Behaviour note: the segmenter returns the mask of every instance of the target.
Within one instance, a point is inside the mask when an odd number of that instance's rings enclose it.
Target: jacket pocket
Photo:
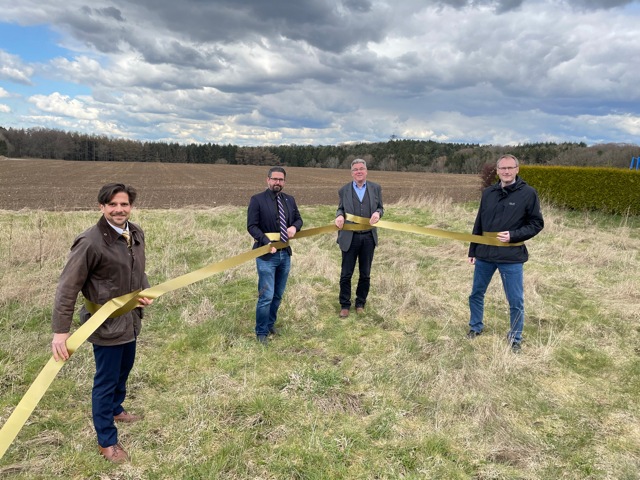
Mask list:
[[[87,309],[83,307],[80,312],[79,316],[80,324],[83,325],[91,317],[91,313],[86,310]]]
[[[127,331],[127,326],[131,321],[131,317],[128,315],[124,315],[116,318],[108,318],[98,329],[96,333],[99,337],[105,340],[112,340],[124,336]]]
[[[114,287],[112,280],[103,280],[97,283],[98,293],[98,303],[102,305],[106,303],[113,298],[117,297],[117,295],[114,297],[113,293]]]

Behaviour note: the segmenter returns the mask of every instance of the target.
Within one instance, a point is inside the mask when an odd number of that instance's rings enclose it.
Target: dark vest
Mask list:
[[[361,203],[355,190],[352,185],[352,193],[354,209],[354,215],[366,218],[370,218],[372,214],[370,204],[368,188],[366,190]]]

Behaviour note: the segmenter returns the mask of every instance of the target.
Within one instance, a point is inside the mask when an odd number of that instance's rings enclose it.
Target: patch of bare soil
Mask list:
[[[7,210],[35,209],[46,210],[84,210],[97,208],[97,192],[104,183],[119,182],[132,185],[140,192],[136,204],[138,208],[157,209],[229,205],[242,206],[247,205],[251,196],[265,188],[268,167],[252,166],[122,162],[83,162],[52,160],[1,158],[0,163],[0,209]],[[367,178],[382,185],[384,203],[393,203],[403,198],[437,195],[451,198],[455,203],[476,200],[480,198],[480,178],[476,175],[467,175],[376,171],[370,170]],[[351,180],[350,170],[292,167],[287,167],[286,192],[293,195],[299,205],[337,205],[339,188]]]

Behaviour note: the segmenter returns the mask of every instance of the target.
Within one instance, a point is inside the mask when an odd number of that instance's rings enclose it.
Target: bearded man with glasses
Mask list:
[[[292,250],[288,243],[302,227],[303,221],[293,196],[283,193],[286,176],[285,168],[279,167],[272,167],[268,172],[267,181],[267,189],[251,197],[247,214],[247,230],[254,240],[253,249],[271,244],[272,240],[268,234],[274,234],[279,235],[279,240],[288,246],[278,250],[273,246],[268,253],[256,258],[256,264],[258,275],[258,291],[259,295],[256,307],[256,324],[255,331],[258,342],[263,345],[267,345],[269,335],[276,335],[280,333],[275,325],[278,311],[285,289],[290,270]]]
[[[470,243],[468,258],[469,263],[475,266],[472,290],[469,297],[470,315],[468,338],[473,339],[483,332],[484,299],[486,291],[495,271],[499,271],[510,310],[510,328],[507,335],[507,339],[514,353],[520,353],[524,320],[524,298],[523,265],[528,259],[528,251],[523,242],[537,235],[545,227],[537,191],[518,176],[519,170],[519,161],[515,156],[507,154],[500,157],[497,162],[498,183],[483,190],[479,208],[472,233],[478,235],[488,232],[497,232],[497,239],[506,244],[519,244],[511,246],[494,246]]]

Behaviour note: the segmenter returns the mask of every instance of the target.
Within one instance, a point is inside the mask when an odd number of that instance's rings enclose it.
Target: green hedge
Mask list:
[[[640,171],[611,168],[577,167],[539,166],[521,166],[519,175],[529,184],[537,190],[541,198],[556,205],[572,209],[587,210],[598,210],[610,213],[640,215]]]

